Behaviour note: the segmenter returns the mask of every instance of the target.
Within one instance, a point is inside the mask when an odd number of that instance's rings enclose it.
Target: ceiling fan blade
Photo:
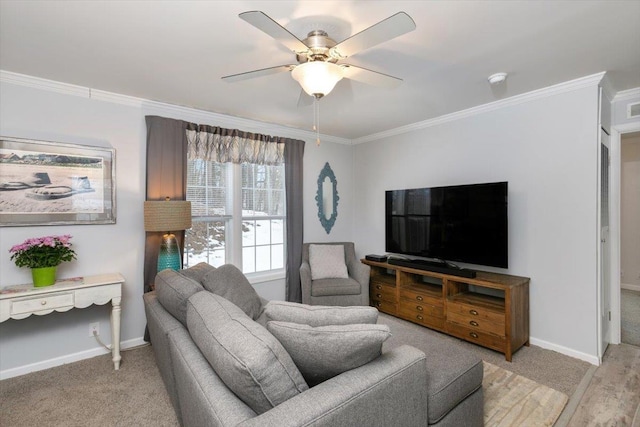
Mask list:
[[[296,65],[281,65],[278,66],[262,69],[236,74],[225,76],[221,79],[228,82],[235,82],[265,76],[287,71],[291,71]]]
[[[263,32],[272,37],[292,51],[298,53],[307,52],[309,49],[304,43],[282,26],[267,15],[260,11],[250,11],[239,14],[239,17]]]
[[[343,65],[344,69],[344,77],[350,79],[375,86],[391,89],[400,86],[403,81],[402,79],[385,74],[352,65]]]
[[[344,58],[349,57],[359,52],[414,30],[416,26],[412,18],[404,12],[400,12],[344,40],[331,49],[332,55],[338,58]]]

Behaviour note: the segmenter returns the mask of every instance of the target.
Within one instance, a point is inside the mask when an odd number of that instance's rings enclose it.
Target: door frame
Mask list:
[[[621,285],[620,270],[621,272],[620,257],[621,225],[620,223],[621,201],[621,139],[623,134],[640,131],[640,122],[635,123],[628,123],[612,126],[612,130],[610,140],[611,145],[610,150],[611,161],[610,170],[610,234],[611,243],[610,247],[611,255],[610,269],[611,277],[611,294],[610,298],[611,308],[611,344],[620,344],[621,340]]]

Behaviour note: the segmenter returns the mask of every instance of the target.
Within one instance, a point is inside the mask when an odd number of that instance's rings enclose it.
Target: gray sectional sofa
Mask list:
[[[239,270],[230,265],[215,269],[204,263],[181,271],[165,270],[157,275],[154,292],[143,295],[151,343],[158,366],[181,426],[481,426],[483,422],[482,361],[471,356],[458,354],[430,356],[406,344],[381,353],[382,343],[389,334],[389,326],[376,324],[377,310],[371,307],[315,307],[283,302],[267,302],[259,297]]]

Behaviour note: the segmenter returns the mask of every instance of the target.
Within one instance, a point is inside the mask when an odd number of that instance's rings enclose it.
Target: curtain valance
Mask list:
[[[188,159],[200,159],[224,163],[249,163],[271,165],[284,164],[284,153],[286,138],[246,132],[235,129],[228,129],[204,125],[187,127],[186,133],[188,144]]]

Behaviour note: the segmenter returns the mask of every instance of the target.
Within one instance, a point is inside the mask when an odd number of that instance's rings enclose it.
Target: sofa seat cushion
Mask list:
[[[263,413],[309,388],[295,364],[280,342],[263,327],[251,319],[235,305],[218,295],[203,291],[192,296],[189,300],[187,310],[187,324],[190,335],[215,372],[230,389],[257,414]]]
[[[426,358],[428,381],[427,385],[428,403],[428,416],[429,424],[435,424],[469,396],[482,387],[483,371],[482,360],[473,353],[460,349],[459,345],[454,345],[446,338],[439,339],[434,336],[434,341],[425,352]]]
[[[320,305],[316,306],[291,302],[277,301],[269,301],[265,307],[265,314],[268,321],[278,321],[295,323],[308,325],[314,327],[333,325],[366,324],[373,324],[377,323],[378,315],[378,311],[375,307],[361,306],[351,306],[347,307],[333,306],[324,306]]]
[[[342,279],[334,279],[325,279],[313,280],[311,286],[311,295],[316,296],[350,295],[361,295],[361,284],[352,278]]]
[[[254,320],[258,318],[262,311],[262,301],[253,287],[249,282],[244,274],[238,268],[231,264],[226,264],[216,269],[209,272],[202,278],[202,284],[206,290],[222,297],[229,301],[238,307]]]
[[[337,325],[314,327],[307,325],[287,322],[269,321],[266,328],[282,343],[309,385],[316,385],[339,374],[366,364],[380,356],[383,342],[391,335],[387,325],[367,324]]]
[[[170,269],[165,269],[157,274],[155,280],[155,290],[158,300],[163,307],[184,325],[186,326],[186,320],[187,302],[190,297],[196,293],[204,290],[203,286],[196,281],[180,273]]]

